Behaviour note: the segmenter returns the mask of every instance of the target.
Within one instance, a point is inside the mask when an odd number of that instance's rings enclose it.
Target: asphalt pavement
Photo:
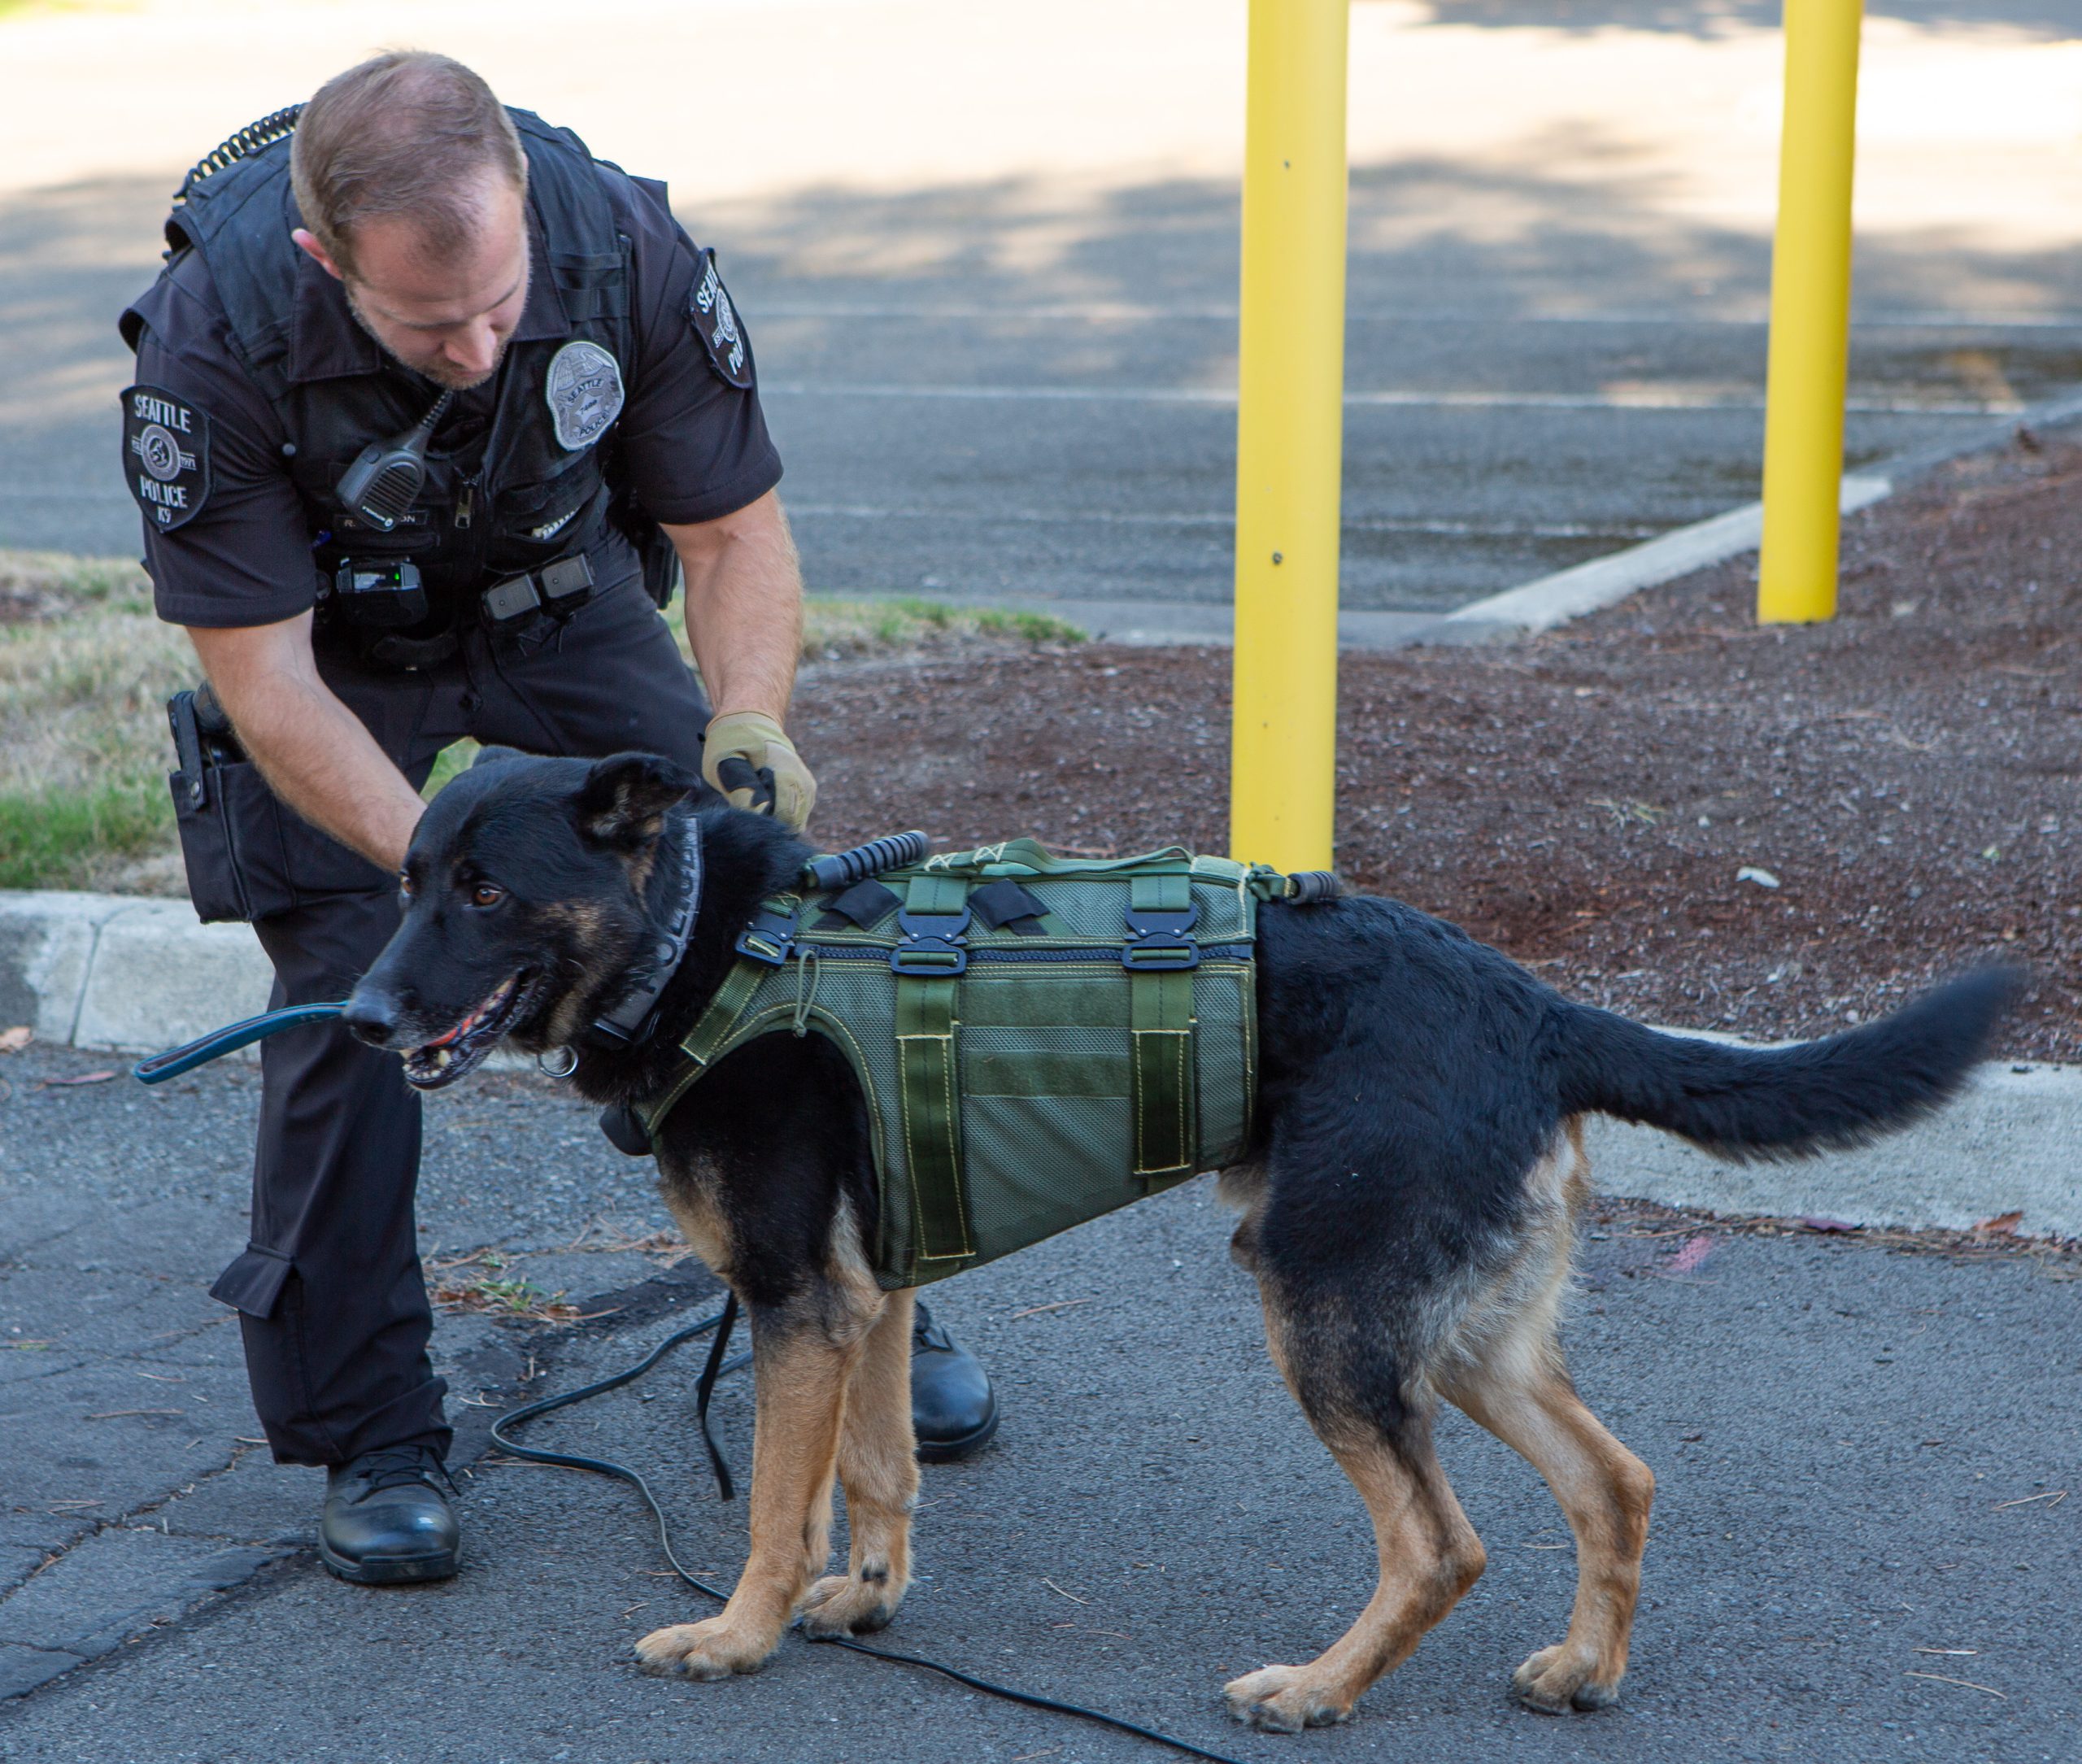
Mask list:
[[[917,1534],[921,1579],[886,1641],[1030,1690],[1095,1704],[1239,1757],[2048,1761],[2071,1757],[2082,1547],[2076,1489],[2082,1283],[2059,1261],[1894,1254],[1836,1239],[1600,1230],[1586,1244],[1567,1341],[1587,1400],[1655,1470],[1661,1483],[1632,1669],[1616,1710],[1561,1720],[1520,1711],[1506,1694],[1510,1668],[1564,1625],[1574,1570],[1559,1514],[1530,1469],[1450,1413],[1440,1450],[1491,1560],[1479,1586],[1344,1728],[1279,1740],[1237,1729],[1219,1710],[1220,1683],[1267,1661],[1305,1657],[1339,1633],[1370,1590],[1372,1547],[1359,1501],[1308,1431],[1265,1358],[1252,1287],[1225,1255],[1229,1222],[1202,1181],[934,1289],[940,1313],[993,1368],[1006,1408],[1000,1440],[970,1465],[927,1469]],[[99,1069],[94,1056],[34,1048],[0,1068],[0,1207],[19,1224],[0,1271],[0,1430],[9,1441],[0,1671],[54,1675],[0,1711],[0,1754],[27,1762],[409,1761],[1124,1760],[1161,1755],[1142,1743],[993,1701],[922,1674],[791,1642],[763,1675],[712,1687],[642,1677],[627,1653],[637,1635],[705,1608],[669,1579],[634,1496],[597,1478],[480,1457],[492,1411],[618,1368],[711,1301],[707,1276],[631,1250],[586,1250],[661,1225],[646,1167],[609,1150],[581,1108],[540,1082],[483,1078],[432,1105],[422,1222],[431,1257],[500,1243],[516,1258],[503,1271],[606,1314],[560,1329],[442,1313],[436,1345],[460,1398],[466,1568],[445,1587],[370,1591],[333,1582],[311,1553],[316,1474],[272,1468],[250,1447],[233,1324],[202,1288],[237,1247],[254,1073],[230,1061],[165,1090],[50,1082]],[[692,1348],[641,1384],[538,1425],[535,1441],[632,1461],[658,1480],[689,1565],[726,1581],[742,1557],[743,1509],[715,1500],[691,1424]],[[718,1396],[721,1437],[741,1470],[749,1462],[749,1393],[737,1379]]]
[[[1230,596],[1238,217],[1233,184],[1180,178],[1100,193],[961,185],[891,194],[812,191],[705,206],[681,193],[682,217],[719,258],[749,325],[811,590],[1073,607],[1217,605]],[[1353,178],[1342,603],[1349,610],[1440,612],[1752,499],[1761,460],[1768,246],[1748,229],[1666,225],[1650,246],[1621,185],[1590,204],[1578,187],[1440,166],[1358,169]],[[0,545],[124,554],[137,547],[137,516],[115,471],[115,394],[129,378],[114,317],[154,274],[168,185],[162,174],[0,196]],[[1943,439],[2071,385],[2082,352],[2073,252],[1929,255],[1886,238],[1862,249],[1847,436],[1849,465]],[[1503,238],[1446,219],[1502,207],[1520,218]]]

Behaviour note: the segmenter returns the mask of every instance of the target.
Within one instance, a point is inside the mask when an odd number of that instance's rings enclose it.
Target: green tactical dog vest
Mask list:
[[[920,1286],[998,1257],[1241,1156],[1252,1131],[1257,1071],[1253,956],[1257,904],[1288,890],[1279,872],[1173,849],[1112,862],[1061,857],[1023,839],[929,860],[835,893],[786,893],[766,900],[737,946],[739,959],[680,1044],[688,1062],[664,1092],[636,1110],[653,1139],[670,1109],[717,1061],[758,1036],[782,1030],[825,1034],[846,1054],[868,1103],[880,1204],[874,1270],[885,1290]]]

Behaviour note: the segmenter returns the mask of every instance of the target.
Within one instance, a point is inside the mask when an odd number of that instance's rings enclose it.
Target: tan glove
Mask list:
[[[736,808],[767,809],[739,775],[732,780],[734,788],[724,783],[719,769],[726,760],[739,759],[755,773],[769,773],[772,782],[772,812],[795,831],[804,829],[817,795],[815,780],[778,722],[760,712],[735,712],[716,717],[707,725],[701,772],[705,780]]]

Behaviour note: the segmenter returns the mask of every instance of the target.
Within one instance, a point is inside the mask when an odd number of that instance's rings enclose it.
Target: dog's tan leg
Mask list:
[[[725,1610],[714,1618],[658,1630],[637,1643],[637,1657],[647,1670],[709,1679],[756,1670],[776,1648],[803,1595],[828,1559],[832,1484],[847,1383],[861,1349],[862,1328],[834,1327],[799,1317],[755,1317],[753,1326],[756,1403],[749,1557]],[[832,1295],[842,1305],[850,1295]]]
[[[851,1546],[847,1573],[825,1578],[812,1587],[806,1602],[804,1627],[812,1635],[864,1633],[883,1628],[894,1616],[908,1588],[909,1526],[919,1483],[912,1420],[910,1365],[914,1295],[907,1290],[890,1294],[867,1337],[847,1387],[837,1461],[845,1493]]]
[[[1379,1677],[1400,1663],[1479,1577],[1487,1561],[1483,1546],[1461,1509],[1434,1453],[1428,1416],[1410,1411],[1392,1437],[1366,1422],[1333,1413],[1294,1375],[1281,1346],[1283,1331],[1268,1296],[1268,1335],[1274,1360],[1324,1442],[1357,1488],[1369,1510],[1377,1540],[1379,1577],[1373,1598],[1346,1634],[1317,1659],[1305,1665],[1271,1665],[1230,1682],[1224,1690],[1231,1714],[1269,1731],[1291,1731],[1347,1719],[1358,1696]]]
[[[1552,1337],[1534,1344],[1504,1344],[1475,1367],[1458,1370],[1444,1393],[1474,1419],[1525,1457],[1544,1477],[1566,1517],[1576,1543],[1579,1578],[1569,1628],[1562,1643],[1536,1651],[1516,1670],[1514,1688],[1529,1706],[1549,1713],[1599,1708],[1616,1701],[1627,1663],[1654,1487],[1653,1473],[1611,1435],[1579,1399]]]

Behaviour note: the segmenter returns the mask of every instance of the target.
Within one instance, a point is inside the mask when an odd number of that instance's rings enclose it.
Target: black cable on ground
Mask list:
[[[703,1384],[712,1391],[716,1378],[749,1364],[751,1354],[722,1359],[735,1309],[734,1300],[723,1309],[665,1338],[634,1366],[595,1383],[536,1401],[500,1418],[490,1428],[490,1440],[503,1450],[527,1461],[596,1472],[623,1482],[636,1490],[656,1521],[661,1552],[673,1570],[683,1582],[719,1603],[727,1603],[728,1594],[686,1570],[674,1553],[665,1514],[646,1479],[635,1470],[612,1461],[541,1450],[518,1444],[507,1430],[630,1383],[642,1377],[677,1346],[714,1331],[717,1338],[703,1372]],[[1018,1690],[981,1679],[932,1659],[873,1646],[848,1637],[805,1637],[812,1642],[933,1672],[977,1692],[1010,1702],[1099,1724],[1214,1764],[1240,1764],[1240,1761],[1132,1721],[1075,1704]],[[720,1481],[728,1498],[728,1472],[711,1441]]]

